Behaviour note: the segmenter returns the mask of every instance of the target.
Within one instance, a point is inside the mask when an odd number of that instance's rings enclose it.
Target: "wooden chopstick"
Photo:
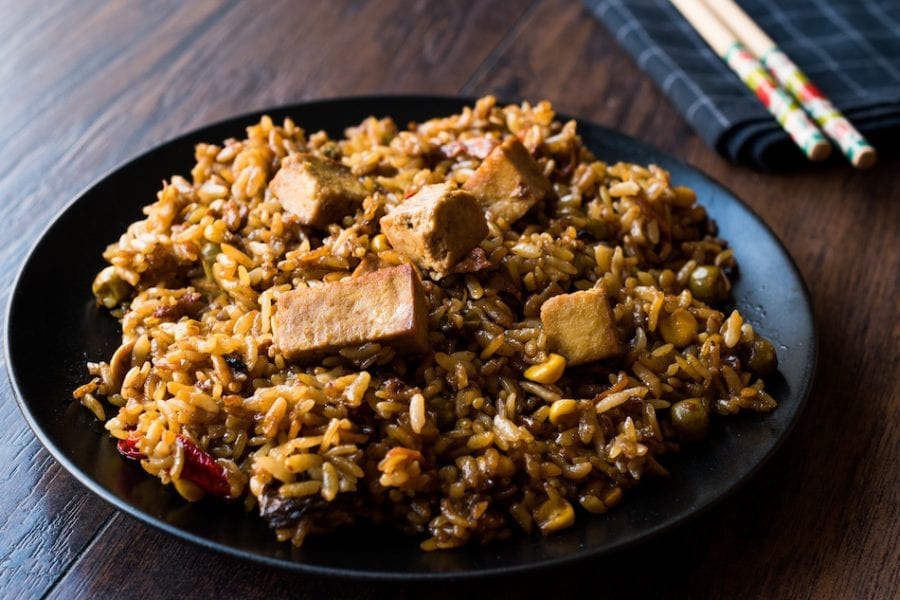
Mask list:
[[[877,157],[876,150],[833,105],[799,68],[752,19],[732,0],[703,0],[708,8],[713,11],[740,40],[747,47],[758,57],[760,61],[797,100],[807,112],[839,147],[854,167],[864,169],[873,165]]]
[[[756,96],[809,159],[813,161],[825,160],[831,153],[831,145],[790,94],[781,88],[762,65],[704,3],[699,0],[670,0],[695,30],[739,77]]]

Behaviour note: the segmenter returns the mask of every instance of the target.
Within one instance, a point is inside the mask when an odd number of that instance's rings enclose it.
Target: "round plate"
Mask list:
[[[212,549],[277,567],[335,575],[377,578],[432,578],[486,575],[537,568],[621,549],[681,523],[726,496],[751,476],[784,440],[801,412],[815,371],[816,341],[808,294],[797,268],[774,234],[750,208],[708,177],[672,157],[622,134],[581,121],[578,128],[584,141],[602,160],[658,164],[671,171],[673,183],[693,187],[735,252],[741,270],[733,291],[737,306],[759,332],[776,343],[780,369],[766,384],[780,406],[768,415],[749,414],[718,420],[706,442],[662,459],[672,477],[651,479],[626,494],[625,502],[604,517],[581,516],[573,528],[549,537],[517,535],[505,542],[423,554],[415,537],[361,527],[309,539],[301,550],[276,541],[273,533],[256,514],[245,514],[241,506],[207,501],[191,504],[147,474],[135,462],[124,459],[91,413],[72,400],[72,390],[88,379],[84,362],[107,359],[120,343],[117,321],[96,305],[90,289],[94,275],[105,265],[100,255],[134,220],[142,218],[141,207],[153,201],[162,179],[191,171],[195,144],[245,136],[244,127],[259,121],[258,113],[215,124],[174,139],[116,169],[73,201],[43,234],[21,270],[8,308],[6,351],[12,384],[26,420],[49,452],[81,483],[118,509],[168,533]],[[375,97],[320,101],[265,111],[278,122],[288,115],[309,131],[324,129],[334,136],[370,115],[393,117],[399,125],[457,112],[471,100],[434,97]]]

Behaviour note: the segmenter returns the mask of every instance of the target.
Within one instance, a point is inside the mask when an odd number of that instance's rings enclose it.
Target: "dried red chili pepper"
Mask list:
[[[125,457],[135,460],[142,460],[147,457],[137,449],[137,445],[141,437],[127,437],[129,438],[119,440],[117,444],[118,451]]]
[[[181,477],[192,482],[205,491],[220,498],[229,499],[231,488],[227,478],[227,470],[216,462],[211,455],[199,449],[186,436],[178,435],[176,443],[184,449],[185,461],[181,473]]]
[[[178,435],[175,443],[184,450],[184,463],[181,473],[181,478],[190,481],[208,493],[224,499],[231,499],[231,488],[227,478],[227,470],[216,462],[211,455],[201,450],[186,436]],[[118,440],[117,449],[125,457],[135,460],[142,460],[147,457],[136,448],[141,436]]]

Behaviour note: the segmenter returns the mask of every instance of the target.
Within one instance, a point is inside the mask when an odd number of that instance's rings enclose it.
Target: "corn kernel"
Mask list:
[[[548,358],[545,362],[534,365],[525,370],[524,375],[527,379],[544,384],[551,384],[556,382],[563,375],[566,365],[566,359],[562,356],[558,354],[550,354]]]
[[[696,193],[690,188],[682,186],[677,186],[671,189],[674,193],[674,201],[675,205],[681,208],[688,208],[696,202]]]
[[[388,250],[391,248],[386,236],[383,234],[377,234],[371,241],[371,248],[373,252],[378,253]]]
[[[552,532],[569,527],[574,523],[575,514],[572,506],[565,500],[561,498],[550,499],[543,503],[535,512],[534,517],[538,524],[542,533],[546,535]]]
[[[554,402],[551,406],[549,412],[549,418],[552,424],[558,424],[563,417],[572,413],[576,410],[577,402],[573,399],[561,399]]]

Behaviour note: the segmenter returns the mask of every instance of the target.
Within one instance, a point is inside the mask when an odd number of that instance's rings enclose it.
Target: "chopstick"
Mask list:
[[[807,112],[839,147],[854,167],[864,169],[873,165],[877,157],[876,150],[853,126],[846,118],[822,93],[799,68],[752,19],[732,0],[703,0],[708,8],[714,12],[759,59],[762,64],[774,75],[778,82],[790,92]]]
[[[760,63],[725,25],[699,0],[669,0],[697,32],[741,79],[775,118],[781,126],[810,160],[815,161],[825,160],[830,154],[832,146],[790,94],[783,90]]]

